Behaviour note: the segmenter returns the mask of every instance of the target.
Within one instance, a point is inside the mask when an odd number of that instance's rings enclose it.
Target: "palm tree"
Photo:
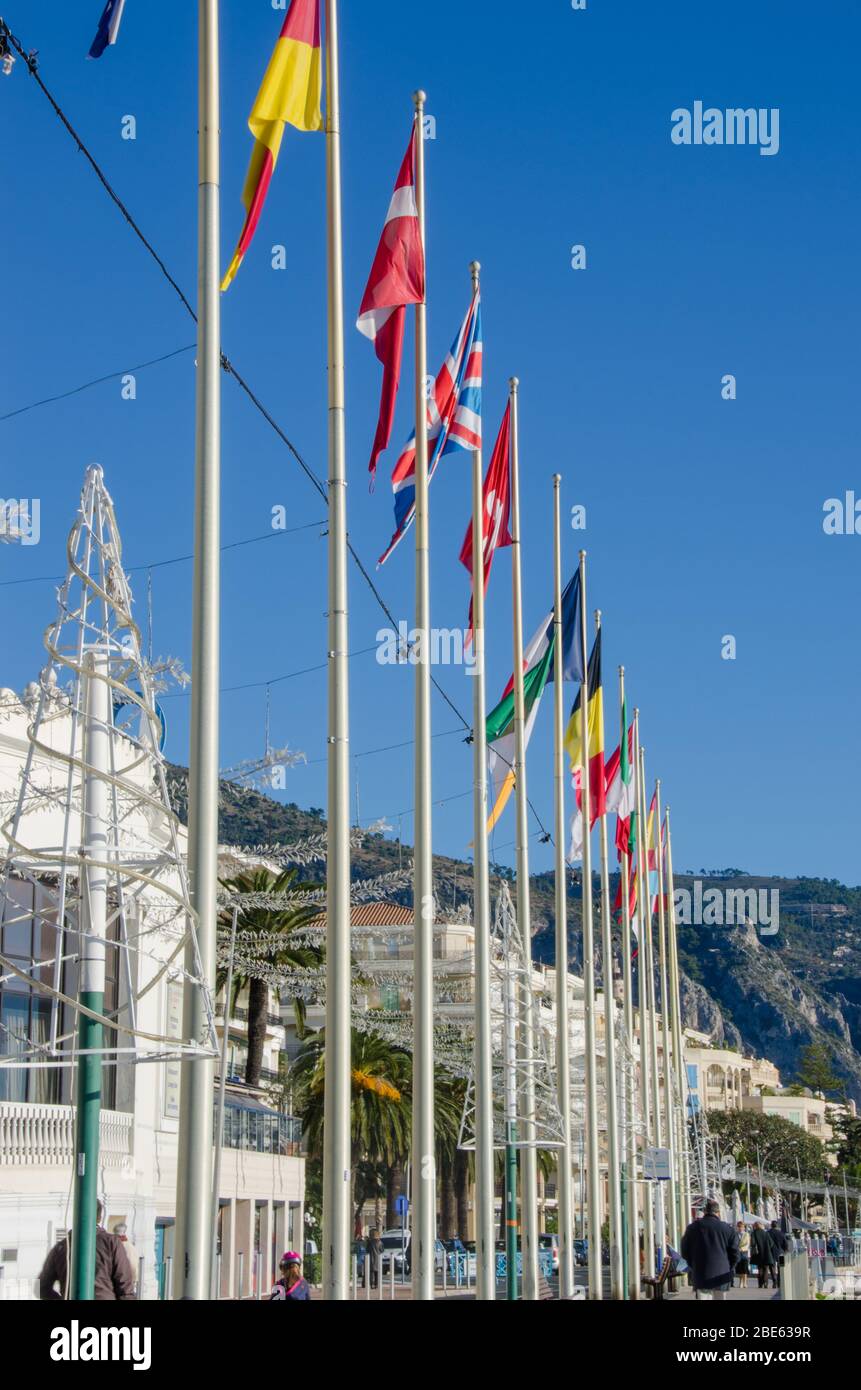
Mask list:
[[[468,1189],[469,1157],[467,1152],[457,1148],[466,1089],[466,1081],[440,1067],[435,1070],[435,1122],[437,1166],[439,1178],[440,1213],[440,1231],[443,1239],[459,1235],[463,1238],[468,1234]]]
[[[236,930],[261,937],[265,934],[282,936],[284,944],[272,949],[266,959],[278,968],[313,968],[322,964],[325,948],[292,941],[290,936],[320,914],[319,906],[298,904],[291,907],[280,909],[246,907],[239,910]],[[234,970],[231,999],[225,1004],[225,1027],[242,989],[248,987],[247,1055],[245,1081],[248,1086],[259,1087],[268,1014],[270,984],[240,967]],[[260,893],[276,895],[305,890],[317,886],[296,881],[297,869],[292,867],[278,874],[263,868],[246,871],[221,882],[227,892],[239,894]],[[305,1003],[298,995],[294,999],[297,1033],[303,1038],[305,1029]],[[226,967],[219,967],[216,983],[218,990],[226,987]],[[232,920],[232,910],[222,909],[221,924],[229,926]]]
[[[353,1030],[351,1046],[351,1167],[353,1174],[353,1211],[357,1221],[368,1194],[370,1171],[373,1167],[390,1169],[397,1163],[402,1163],[408,1154],[411,1128],[411,1085],[412,1059],[408,1053],[375,1034]],[[325,1058],[325,1029],[310,1036],[294,1061],[291,1070],[297,1114],[301,1117],[310,1155],[321,1156],[323,1149]]]

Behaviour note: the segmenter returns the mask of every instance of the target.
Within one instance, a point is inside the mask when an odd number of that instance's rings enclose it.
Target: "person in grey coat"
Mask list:
[[[739,1258],[739,1237],[734,1227],[720,1219],[720,1206],[715,1200],[708,1200],[702,1217],[690,1223],[681,1241],[681,1254],[690,1267],[692,1282],[697,1300],[725,1299],[733,1279],[733,1273]]]

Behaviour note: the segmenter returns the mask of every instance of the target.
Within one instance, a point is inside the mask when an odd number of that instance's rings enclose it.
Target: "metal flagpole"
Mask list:
[[[506,1260],[506,1294],[508,1301],[516,1301],[518,1289],[517,1254],[518,1240],[517,1203],[517,1089],[516,1082],[517,1046],[515,1028],[517,1004],[515,975],[510,951],[511,941],[505,938],[504,1020],[504,1073],[506,1145],[505,1154],[505,1234]],[[510,933],[510,913],[505,930]]]
[[[207,1027],[205,991],[214,992],[218,877],[220,530],[220,320],[219,96],[218,0],[199,0],[198,267],[198,337],[196,362],[195,497],[191,718],[189,765],[188,863],[191,902],[196,913],[199,957],[204,989],[187,977],[184,990],[183,1037],[201,1040]],[[210,1204],[212,1165],[214,1060],[191,1057],[182,1063],[181,1082],[174,1269],[174,1297],[206,1300],[210,1283]],[[186,952],[188,977],[198,974],[193,941]]]
[[[660,794],[660,779],[656,779],[657,862],[658,884],[659,969],[660,977],[662,1060],[664,1087],[664,1120],[669,1160],[670,1179],[667,1187],[669,1244],[678,1252],[679,1246],[678,1211],[676,1198],[677,1182],[676,1140],[674,1119],[675,1113],[673,1094],[673,1064],[671,1052],[670,1017],[671,1010],[668,987],[668,951],[665,904],[665,881],[663,863],[663,831]]]
[[[426,298],[415,307],[415,556],[416,593],[415,624],[419,648],[415,669],[415,846],[414,893],[414,1019],[412,1152],[415,1177],[412,1240],[413,1299],[428,1301],[434,1298],[436,1190],[435,1171],[433,1005],[432,979],[434,906],[432,856],[429,561],[428,455],[425,378],[427,374]],[[416,201],[421,240],[425,247],[425,198],[423,117],[426,94],[420,90],[414,94],[416,133]]]
[[[657,1046],[655,968],[653,947],[651,886],[648,857],[649,852],[647,814],[644,808],[644,878],[646,894],[644,915],[641,920],[641,942],[646,973],[647,1019],[653,1142],[656,1148],[662,1147],[663,1133]],[[657,1272],[663,1259],[665,1236],[665,1206],[662,1180],[654,1182],[654,1200],[656,1247],[655,1252]],[[642,794],[645,809],[645,750],[641,745],[639,750]]]
[[[684,1057],[684,1038],[682,1026],[680,1000],[680,985],[674,895],[674,885],[669,804],[665,809],[666,833],[666,851],[669,965],[669,994],[672,1022],[672,1046],[679,1110],[677,1117],[678,1149],[678,1174],[677,1197],[679,1237],[683,1234],[690,1219],[690,1175],[688,1169],[686,1136],[687,1118],[687,1078]]]
[[[513,376],[510,380],[511,421],[511,519],[513,598],[513,673],[515,748],[514,768],[516,808],[516,881],[517,917],[525,953],[525,998],[520,1000],[521,1020],[520,1050],[523,1078],[519,1096],[522,1108],[521,1139],[525,1146],[520,1150],[522,1260],[522,1299],[535,1300],[538,1295],[538,1217],[534,1074],[533,1061],[535,1054],[535,1009],[531,978],[531,924],[528,849],[527,790],[525,756],[525,701],[524,696],[520,510],[519,499],[519,424],[518,379]]]
[[[607,832],[607,813],[599,816],[599,837],[601,860],[601,915],[605,1050],[605,1092],[608,1168],[608,1209],[609,1231],[610,1295],[615,1301],[624,1298],[622,1270],[622,1220],[620,1178],[621,1154],[619,1138],[615,1026],[615,1003],[613,995],[613,954]],[[601,610],[595,610],[596,633],[601,633]]]
[[[347,551],[344,362],[338,17],[337,0],[326,0],[327,113],[326,118],[327,188],[328,387],[328,791],[326,999],[323,1196],[323,1290],[325,1299],[342,1301],[349,1298],[350,1221],[351,1009],[348,647]]]
[[[643,1139],[643,1168],[644,1180],[642,1190],[644,1257],[644,1270],[647,1275],[654,1275],[655,1226],[654,1221],[653,1184],[645,1179],[645,1152],[652,1142],[651,1092],[652,1084],[650,1061],[648,1010],[649,997],[643,925],[647,910],[648,880],[646,864],[644,794],[639,743],[639,709],[634,710],[634,774],[636,779],[637,879],[638,952],[637,957],[639,1041],[639,1053]]]
[[[215,1301],[220,1297],[219,1276],[219,1262],[217,1258],[220,1177],[223,1146],[224,1120],[231,1006],[236,934],[239,910],[238,906],[233,908],[228,963],[225,986],[225,996],[219,1082],[215,1126],[212,1195],[210,1297]]]
[[[477,1299],[485,1301],[495,1300],[494,1161],[491,1009],[490,996],[490,919],[487,832],[488,805],[485,688],[485,640],[484,591],[485,570],[481,449],[473,450],[472,570],[473,574],[473,637],[475,664],[473,670],[474,861],[475,1040],[475,1182]],[[472,262],[473,287],[478,288],[479,262]]]
[[[588,1285],[590,1298],[600,1300],[603,1294],[596,1052],[595,998],[591,849],[591,815],[588,710],[590,696],[588,662],[589,658],[586,595],[586,550],[580,550],[581,646],[584,677],[581,687],[580,707],[582,768],[581,774],[582,842],[582,920],[585,1040],[585,1109],[584,1122],[586,1129],[585,1155],[587,1186]]]
[[[562,601],[562,573],[560,496],[561,474],[553,477],[554,501],[554,733],[555,849],[555,930],[557,1096],[565,1145],[557,1154],[559,1263],[560,1298],[572,1297],[574,1287],[573,1232],[573,1160],[571,1142],[569,1003],[565,836],[565,775]]]
[[[107,651],[88,652],[84,660],[85,677],[81,685],[86,709],[83,744],[84,765],[84,815],[79,877],[80,907],[80,978],[78,996],[81,1006],[102,1016],[104,1008],[108,870],[103,866],[114,847],[108,844],[108,811],[111,720],[109,696]],[[103,1024],[81,1012],[78,1023],[77,1102],[76,1127],[77,1166],[75,1176],[70,1298],[77,1301],[94,1299],[102,1069]]]
[[[636,1102],[636,1070],[633,1064],[634,1052],[630,902],[630,883],[631,865],[630,854],[625,852],[621,860],[622,910],[623,1002],[623,1018],[627,1053],[630,1060],[630,1072],[626,1071],[624,1108],[625,1120],[625,1170],[624,1175],[627,1223],[627,1279],[629,1296],[636,1301],[640,1295],[639,1266],[639,1190],[636,1179],[637,1150],[635,1124]],[[624,669],[620,665],[619,674],[621,748],[627,738]],[[635,778],[635,769],[630,765],[630,777]]]

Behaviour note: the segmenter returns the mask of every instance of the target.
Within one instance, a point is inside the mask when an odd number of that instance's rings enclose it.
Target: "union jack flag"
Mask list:
[[[437,376],[427,405],[428,457],[428,477],[429,483],[441,458],[457,449],[474,449],[481,447],[482,348],[480,295],[476,290],[459,332]],[[392,479],[396,529],[378,564],[384,563],[409,529],[415,514],[415,432],[395,464]]]

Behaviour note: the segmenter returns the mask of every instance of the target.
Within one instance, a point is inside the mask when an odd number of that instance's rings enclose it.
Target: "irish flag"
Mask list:
[[[274,50],[249,117],[248,124],[255,142],[242,196],[246,218],[235,252],[221,285],[222,292],[229,287],[253,238],[267,194],[287,122],[302,131],[316,131],[322,128],[321,99],[322,77],[320,15],[320,0],[292,0]]]

